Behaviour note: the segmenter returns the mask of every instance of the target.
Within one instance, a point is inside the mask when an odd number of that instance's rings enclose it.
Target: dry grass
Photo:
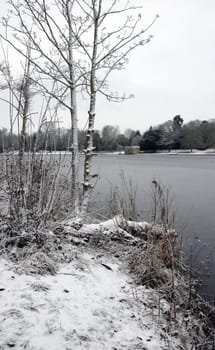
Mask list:
[[[48,274],[55,275],[57,271],[55,262],[49,257],[44,253],[39,251],[29,256],[21,262],[21,263],[18,268],[18,272],[20,273],[29,274],[35,274],[44,275]]]

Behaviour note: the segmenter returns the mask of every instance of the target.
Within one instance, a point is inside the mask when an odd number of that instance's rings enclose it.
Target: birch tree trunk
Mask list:
[[[72,159],[71,166],[72,170],[71,183],[71,191],[72,209],[74,210],[74,214],[77,215],[79,212],[79,182],[78,169],[79,165],[78,144],[78,126],[77,107],[76,94],[76,90],[74,82],[74,68],[73,47],[73,43],[74,37],[73,39],[72,17],[71,19],[73,2],[71,4],[71,9],[68,1],[66,4],[66,14],[68,23],[69,37],[68,45],[69,45],[68,49],[69,61],[68,59],[69,69],[69,74],[70,80],[69,84],[70,100],[70,106],[71,128],[71,143]]]
[[[101,10],[102,0],[99,0],[98,7],[98,11],[96,8],[96,2],[92,1],[93,14],[94,22],[94,28],[93,45],[91,65],[90,76],[90,104],[88,114],[88,126],[86,138],[86,147],[85,151],[84,171],[83,194],[82,206],[81,210],[82,214],[86,213],[88,206],[90,197],[90,193],[93,188],[92,179],[92,170],[93,145],[93,136],[95,119],[96,101],[96,64],[97,60],[98,38],[99,21]]]
[[[70,95],[72,106],[70,110],[71,122],[71,140],[72,146],[71,144],[72,150],[72,163],[71,168],[72,166],[71,185],[71,199],[73,202],[72,208],[73,208],[75,214],[79,214],[79,185],[78,187],[79,181],[79,176],[78,172],[79,166],[78,143],[78,122],[77,113],[76,96],[76,92],[75,90],[72,86],[70,89]]]

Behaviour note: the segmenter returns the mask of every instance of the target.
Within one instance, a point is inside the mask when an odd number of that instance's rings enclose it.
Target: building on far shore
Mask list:
[[[140,151],[140,146],[125,146],[125,154],[138,154]]]

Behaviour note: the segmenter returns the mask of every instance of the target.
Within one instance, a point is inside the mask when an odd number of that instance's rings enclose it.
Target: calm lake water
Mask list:
[[[99,154],[94,159],[94,169],[99,175],[94,194],[94,203],[97,208],[102,208],[109,194],[111,186],[116,186],[120,187],[121,183],[120,174],[123,170],[126,179],[132,179],[133,183],[137,185],[137,207],[141,213],[141,217],[146,220],[150,220],[151,210],[151,192],[153,178],[171,188],[174,195],[174,204],[176,215],[176,226],[178,231],[183,232],[184,252],[187,257],[192,247],[194,264],[201,273],[201,277],[204,281],[201,293],[207,296],[210,300],[215,300],[215,156],[211,155],[185,155],[153,154],[125,155],[117,155]]]

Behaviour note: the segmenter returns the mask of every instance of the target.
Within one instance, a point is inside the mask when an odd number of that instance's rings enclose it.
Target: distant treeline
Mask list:
[[[151,127],[143,134],[138,130],[127,129],[124,133],[120,133],[119,128],[115,126],[107,125],[100,131],[94,131],[93,139],[95,151],[122,151],[127,146],[140,146],[140,151],[154,152],[158,150],[189,149],[192,151],[194,149],[204,150],[210,148],[215,148],[215,120],[203,121],[198,120],[192,121],[183,125],[183,120],[180,115],[176,115],[173,119],[165,122],[155,127]],[[54,123],[50,122],[44,127],[31,135],[25,135],[25,151],[34,150],[38,151],[42,150],[53,151],[55,150],[60,151],[70,150],[72,146],[70,142],[70,129],[56,128]],[[0,153],[14,149],[18,151],[19,143],[19,136],[8,131],[4,128],[0,130]],[[84,151],[86,144],[86,132],[79,129],[79,150]]]

